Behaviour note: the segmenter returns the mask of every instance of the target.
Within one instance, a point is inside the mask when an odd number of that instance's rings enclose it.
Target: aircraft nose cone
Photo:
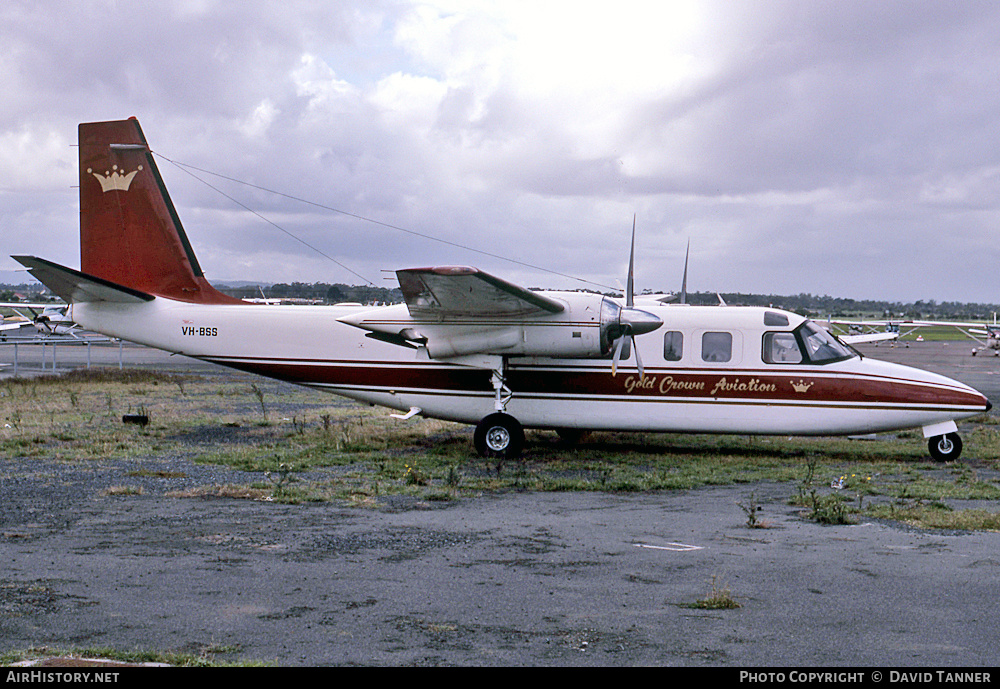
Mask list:
[[[620,320],[623,325],[628,325],[632,335],[639,335],[654,331],[662,325],[662,320],[655,315],[639,309],[631,308],[626,308],[622,310]]]

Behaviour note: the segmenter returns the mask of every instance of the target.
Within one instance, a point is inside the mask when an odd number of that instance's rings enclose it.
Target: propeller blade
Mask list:
[[[624,343],[625,339],[625,335],[618,338],[615,348],[614,354],[612,360],[612,372],[613,378],[616,374],[617,364],[618,364]]]
[[[684,270],[683,274],[681,294],[679,303],[686,305],[687,289],[688,262],[690,246],[690,240],[688,240],[686,253]]]
[[[644,369],[637,344],[633,339],[632,348],[635,354],[636,362],[640,379],[640,380],[644,380]]]
[[[626,307],[632,307],[634,304],[634,259],[635,237],[636,216],[634,214],[631,243],[629,266],[627,280]]]
[[[627,337],[630,349],[634,349],[640,378],[644,378],[644,368],[634,339],[635,335],[651,332],[662,325],[662,320],[653,314],[639,309],[634,308],[634,264],[636,217],[634,213],[626,288],[624,292],[625,300],[625,307],[619,310],[617,316],[617,324],[612,324],[613,328],[608,331],[618,334],[612,359],[612,376],[616,375],[617,369]],[[630,351],[626,356],[632,356]]]

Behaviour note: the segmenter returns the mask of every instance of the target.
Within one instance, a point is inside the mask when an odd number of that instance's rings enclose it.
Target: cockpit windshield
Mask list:
[[[807,358],[814,363],[827,363],[852,358],[856,354],[838,340],[825,329],[810,321],[806,321],[799,327],[799,333],[806,350]]]
[[[806,321],[794,331],[773,331],[764,333],[762,357],[766,363],[779,364],[798,364],[802,363],[825,364],[852,358],[858,354],[839,341],[825,329],[810,321]]]

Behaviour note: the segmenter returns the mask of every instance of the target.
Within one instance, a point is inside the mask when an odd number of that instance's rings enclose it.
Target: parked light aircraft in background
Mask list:
[[[32,256],[15,256],[36,278],[71,304],[71,317],[83,327],[111,336],[399,410],[399,418],[424,416],[475,424],[474,443],[480,454],[511,457],[522,452],[525,428],[553,429],[568,435],[587,430],[611,430],[788,435],[847,435],[921,427],[935,459],[954,459],[962,452],[956,421],[990,410],[990,401],[971,387],[940,375],[859,356],[814,322],[793,313],[771,308],[666,304],[657,298],[634,297],[632,259],[623,300],[586,292],[534,292],[468,266],[412,268],[395,272],[406,303],[381,307],[252,305],[220,293],[207,282],[177,215],[137,120],[80,124],[81,270],[72,269]]]
[[[854,344],[870,342],[878,342],[886,340],[896,340],[910,334],[921,327],[924,327],[922,323],[909,320],[849,320],[827,319],[826,324],[837,337],[848,344]],[[847,333],[839,332],[846,329]]]
[[[971,354],[975,357],[979,352],[993,350],[995,356],[1000,356],[1000,327],[995,316],[993,323],[898,319],[862,321],[852,321],[830,320],[829,324],[849,327],[852,332],[865,332],[858,337],[894,334],[894,338],[902,337],[925,327],[949,327],[957,329],[969,338],[978,342],[981,346],[973,348]],[[837,335],[842,340],[848,341],[852,336]]]
[[[849,345],[877,342],[892,340],[897,340],[900,336],[899,330],[888,329],[882,332],[871,330],[865,332],[860,329],[851,327],[847,334],[837,333],[833,333],[839,340]]]
[[[971,322],[937,321],[922,321],[922,324],[929,326],[944,326],[956,328],[971,339],[979,343],[980,347],[973,347],[971,353],[974,357],[980,352],[992,350],[995,357],[1000,355],[1000,325],[996,321],[996,315],[992,324]]]
[[[40,333],[44,335],[67,335],[74,336],[79,327],[67,314],[68,304],[11,302],[2,302],[0,306],[14,311],[18,315],[14,317],[0,317],[0,331],[6,332],[32,326]]]
[[[964,324],[960,326],[956,325],[971,338],[980,343],[981,347],[972,349],[972,355],[975,356],[978,351],[993,350],[994,356],[1000,356],[1000,326],[995,323],[991,325]],[[975,337],[978,335],[986,338],[985,340],[980,337]]]

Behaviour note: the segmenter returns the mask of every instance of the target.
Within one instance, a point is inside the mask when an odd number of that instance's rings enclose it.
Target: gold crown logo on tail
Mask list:
[[[134,171],[125,174],[119,173],[117,165],[114,165],[110,173],[107,172],[103,175],[93,172],[93,168],[88,168],[87,172],[92,175],[100,182],[102,189],[105,193],[115,190],[128,191],[132,181],[136,174],[144,168],[141,165]]]

